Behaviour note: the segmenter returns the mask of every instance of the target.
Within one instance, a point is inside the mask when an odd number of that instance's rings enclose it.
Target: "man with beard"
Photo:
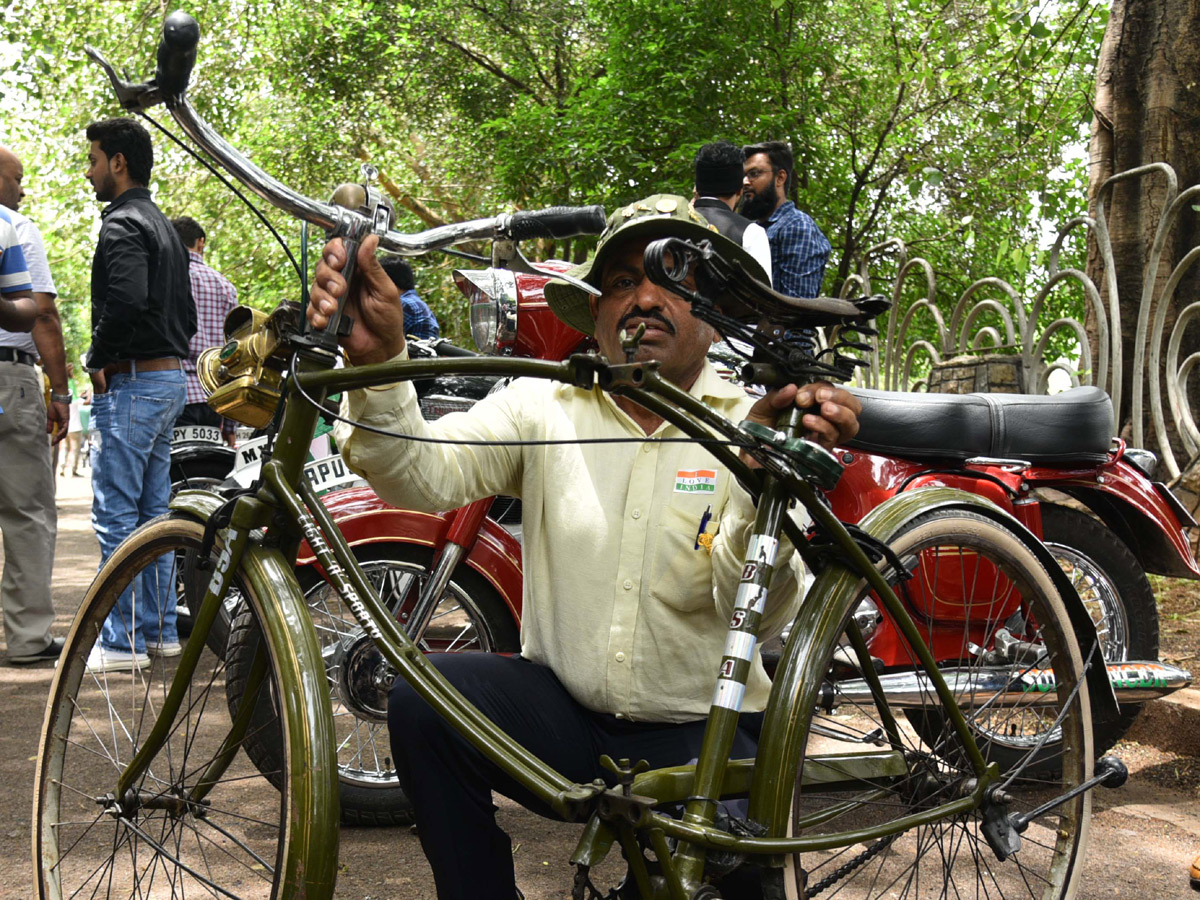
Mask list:
[[[137,526],[167,511],[170,489],[169,469],[172,426],[185,404],[185,380],[181,362],[197,326],[196,308],[190,291],[188,254],[173,226],[153,202],[148,186],[153,160],[152,142],[144,127],[130,119],[119,118],[90,123],[86,133],[90,144],[87,175],[99,201],[107,202],[91,271],[92,342],[86,358],[94,389],[92,424],[102,438],[93,469],[93,525],[100,543],[102,563]],[[160,578],[142,579],[140,584],[157,583],[134,602],[133,588],[123,593],[105,623],[86,665],[93,672],[141,669],[151,664],[147,653],[170,656],[181,652],[177,631],[172,561],[167,555],[160,562]]]
[[[522,497],[525,572],[520,657],[478,653],[433,653],[429,658],[460,692],[529,751],[577,783],[604,776],[598,757],[646,759],[655,767],[686,763],[698,754],[756,510],[750,498],[721,463],[668,422],[625,397],[536,379],[519,379],[466,411],[426,423],[409,382],[349,392],[343,403],[349,421],[433,440],[398,441],[363,429],[334,428],[345,459],[389,503],[426,510],[450,509],[497,492]],[[646,278],[642,256],[649,241],[666,236],[712,241],[718,252],[762,278],[755,260],[676,195],[655,195],[621,208],[611,215],[593,258],[568,273],[577,283],[551,280],[545,298],[560,320],[593,336],[606,359],[623,362],[622,334],[646,327],[633,359],[658,362],[660,374],[728,418],[772,424],[786,407],[819,407],[802,418],[810,437],[830,448],[857,433],[859,404],[848,392],[825,384],[783,387],[754,402],[740,387],[722,380],[705,355],[718,333],[690,313],[690,303]],[[516,896],[511,841],[494,820],[493,789],[543,814],[552,813],[464,740],[399,678],[389,701],[389,728],[398,778],[413,804],[418,834],[431,865],[440,900],[511,900]],[[370,236],[358,249],[359,288],[346,304],[355,327],[341,342],[352,365],[380,362],[407,354],[403,313],[397,290],[376,259],[377,238]],[[764,641],[793,618],[799,603],[796,555],[786,541],[780,545],[759,637]],[[338,238],[327,245],[317,270],[307,316],[314,327],[324,328],[345,290],[345,249]],[[745,724],[765,707],[770,684],[755,648],[742,711]],[[755,737],[739,729],[732,756],[754,756]]]
[[[814,297],[820,294],[825,269],[831,249],[830,243],[810,216],[796,208],[795,204],[787,198],[791,192],[794,179],[794,159],[789,145],[781,141],[770,141],[743,147],[745,156],[743,196],[740,212],[747,217],[765,226],[770,245],[773,268],[774,288],[785,295],[799,297]]]

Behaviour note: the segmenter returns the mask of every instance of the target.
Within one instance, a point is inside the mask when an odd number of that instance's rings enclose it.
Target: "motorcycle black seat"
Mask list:
[[[859,433],[847,446],[872,452],[924,460],[962,461],[974,457],[1019,459],[1042,465],[1093,464],[1106,461],[1114,432],[1112,403],[1105,390],[1094,387],[1078,387],[1053,396],[1009,394],[934,394],[849,388],[863,404]]]

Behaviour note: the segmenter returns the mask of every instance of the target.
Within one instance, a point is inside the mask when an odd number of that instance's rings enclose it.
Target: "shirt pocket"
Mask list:
[[[651,569],[650,596],[672,608],[684,612],[694,612],[707,608],[714,608],[712,593],[712,558],[703,546],[695,548],[702,518],[712,502],[696,497],[676,499],[665,507],[658,526]],[[707,530],[715,533],[715,518],[709,521]]]

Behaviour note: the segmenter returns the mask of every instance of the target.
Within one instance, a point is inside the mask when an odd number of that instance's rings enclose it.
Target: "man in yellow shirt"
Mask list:
[[[565,776],[583,784],[605,774],[597,762],[602,752],[665,767],[697,757],[754,517],[753,503],[725,468],[694,442],[669,442],[681,432],[625,398],[529,378],[487,398],[472,409],[425,424],[410,383],[350,393],[345,400],[349,419],[396,432],[435,438],[449,443],[395,440],[345,426],[336,430],[343,457],[390,503],[429,510],[448,509],[496,493],[522,497],[525,585],[520,658],[449,653],[434,659],[442,673],[489,717]],[[759,269],[741,247],[717,234],[682,198],[659,194],[614,213],[592,261],[570,273],[602,291],[598,299],[563,281],[548,284],[546,297],[559,318],[593,334],[608,359],[623,360],[619,333],[647,325],[636,359],[659,361],[661,374],[730,418],[771,422],[790,404],[821,407],[803,420],[811,436],[830,447],[857,432],[857,400],[830,385],[781,389],[756,402],[718,376],[704,355],[716,332],[691,314],[687,302],[649,282],[642,271],[642,253],[650,239],[668,234],[711,239],[723,254]],[[443,723],[402,681],[390,698],[389,725],[399,779],[413,804],[419,833],[441,898],[516,897],[509,837],[495,824],[492,789],[543,813],[547,811]],[[343,346],[354,365],[387,360],[406,353],[401,304],[374,257],[375,240],[366,240],[358,256],[364,286],[346,308],[357,324]],[[759,639],[777,635],[799,607],[797,564],[789,547],[780,549]],[[346,287],[338,271],[345,260],[340,241],[333,241],[317,271],[310,308],[312,324],[322,328]],[[741,709],[748,714],[762,710],[770,687],[756,649]],[[741,731],[733,756],[754,756],[754,736]],[[711,551],[696,544],[699,530],[712,534]],[[496,446],[462,445],[461,441],[496,441]]]

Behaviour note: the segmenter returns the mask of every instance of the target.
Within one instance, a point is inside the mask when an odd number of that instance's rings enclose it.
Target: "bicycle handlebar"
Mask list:
[[[237,180],[274,207],[333,234],[360,236],[377,233],[382,248],[411,257],[471,240],[490,239],[522,240],[537,237],[558,238],[601,233],[606,222],[603,207],[559,207],[541,211],[512,213],[445,225],[412,234],[391,230],[388,222],[333,203],[315,200],[295,191],[262,170],[221,137],[193,108],[185,96],[200,37],[200,26],[190,14],[176,10],[165,19],[162,39],[156,53],[156,76],[153,82],[137,84],[120,80],[112,66],[98,51],[87,45],[86,52],[105,70],[123,108],[139,111],[163,102],[180,128]]]

